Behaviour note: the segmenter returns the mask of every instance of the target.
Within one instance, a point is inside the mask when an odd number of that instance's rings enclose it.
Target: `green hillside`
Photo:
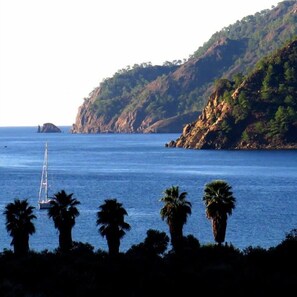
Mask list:
[[[216,149],[221,148],[225,149],[234,148],[297,148],[297,38],[274,53],[260,60],[251,72],[245,77],[238,75],[234,81],[230,81],[226,79],[221,79],[216,82],[216,90],[210,98],[208,103],[202,115],[197,122],[187,129],[175,144],[171,142],[171,146],[177,146],[191,148],[211,148]]]
[[[185,62],[176,61],[159,66],[153,66],[149,62],[119,71],[111,78],[105,79],[90,95],[79,109],[72,131],[74,133],[90,133],[113,132],[123,133],[175,132],[182,132],[183,127],[196,119],[204,107],[210,95],[213,91],[213,85],[216,80],[222,78],[230,79],[239,73],[247,74],[261,58],[274,51],[297,34],[297,1],[283,1],[274,8],[262,11],[244,18],[216,33]],[[165,125],[170,121],[170,129]]]

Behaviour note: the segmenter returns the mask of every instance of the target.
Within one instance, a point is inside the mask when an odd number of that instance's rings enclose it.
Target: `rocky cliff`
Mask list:
[[[285,1],[280,3],[273,9],[259,12],[252,16],[248,16],[216,33],[185,62],[166,63],[162,66],[154,66],[148,64],[122,70],[118,72],[111,78],[105,80],[96,88],[92,91],[90,95],[79,108],[71,133],[139,133],[168,132],[181,133],[185,126],[196,118],[205,106],[210,95],[213,91],[214,82],[222,77],[231,79],[240,72],[245,75],[249,70],[253,68],[259,59],[280,47],[297,33],[297,6],[296,1]]]
[[[254,70],[239,83],[226,80],[221,80],[218,84],[216,91],[211,95],[207,104],[196,122],[186,125],[181,136],[165,145],[169,147],[179,147],[197,149],[288,149],[297,148],[297,70],[297,40],[294,40],[273,55],[269,56],[258,63]]]
[[[197,58],[193,58],[166,75],[160,76],[144,86],[137,92],[132,93],[128,98],[121,98],[121,103],[117,102],[114,104],[124,104],[123,109],[118,109],[113,114],[109,114],[106,110],[103,112],[98,112],[97,106],[103,103],[101,98],[103,91],[102,87],[96,88],[79,108],[75,123],[72,129],[72,133],[102,133],[106,132],[125,133],[144,133],[161,132],[177,133],[181,132],[184,126],[188,123],[196,120],[204,103],[195,102],[196,98],[202,95],[206,90],[206,85],[211,81],[215,79],[218,74],[218,69],[222,70],[230,67],[233,61],[231,57],[234,55],[239,55],[243,50],[246,42],[231,40],[227,38],[223,38],[217,41],[202,57]],[[117,109],[110,102],[111,110]],[[190,98],[193,102],[191,103],[185,102]]]

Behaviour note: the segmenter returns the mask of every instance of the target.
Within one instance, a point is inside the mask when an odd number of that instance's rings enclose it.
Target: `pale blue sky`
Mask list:
[[[37,126],[49,121],[57,125],[73,125],[78,108],[89,94],[104,78],[111,77],[117,70],[145,62],[162,65],[166,61],[181,60],[186,59],[214,33],[244,17],[276,5],[283,1],[267,0],[250,1],[224,0],[200,1],[194,0],[56,0],[0,0],[0,126]]]

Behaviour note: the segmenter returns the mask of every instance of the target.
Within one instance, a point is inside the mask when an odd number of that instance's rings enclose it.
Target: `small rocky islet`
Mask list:
[[[62,132],[61,129],[52,123],[45,123],[41,126],[39,125],[38,124],[37,133],[60,133]]]

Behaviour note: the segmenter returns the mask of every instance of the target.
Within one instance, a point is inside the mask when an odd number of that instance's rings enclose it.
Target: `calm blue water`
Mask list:
[[[36,231],[30,238],[30,248],[37,251],[56,249],[58,245],[58,234],[53,225],[52,221],[48,219],[46,210],[37,210],[37,204],[45,144],[47,140],[49,148],[49,167],[50,193],[53,194],[63,189],[81,202],[79,206],[80,215],[73,230],[73,240],[90,243],[97,249],[107,250],[106,241],[99,234],[95,223],[98,207],[105,199],[116,198],[122,203],[128,213],[126,220],[132,227],[121,242],[121,251],[125,251],[133,245],[144,241],[147,229],[156,229],[168,233],[168,228],[165,222],[161,220],[159,213],[163,204],[159,201],[165,189],[177,184],[181,191],[188,191],[188,199],[192,204],[192,214],[184,228],[185,235],[192,234],[203,244],[213,243],[211,225],[205,216],[205,209],[202,199],[204,185],[214,179],[224,179],[232,186],[237,202],[235,210],[228,220],[226,241],[241,249],[252,246],[267,248],[277,245],[285,238],[285,234],[297,226],[297,151],[231,151],[193,150],[165,148],[164,144],[172,139],[176,139],[179,134],[100,134],[80,135],[68,133],[70,127],[62,127],[65,133],[43,134],[36,133],[38,127],[7,128],[1,127],[0,135],[0,250],[11,249],[10,243],[11,239],[6,232],[3,212],[7,203],[12,202],[15,198],[26,199],[36,208],[35,213],[37,217],[35,221]]]

